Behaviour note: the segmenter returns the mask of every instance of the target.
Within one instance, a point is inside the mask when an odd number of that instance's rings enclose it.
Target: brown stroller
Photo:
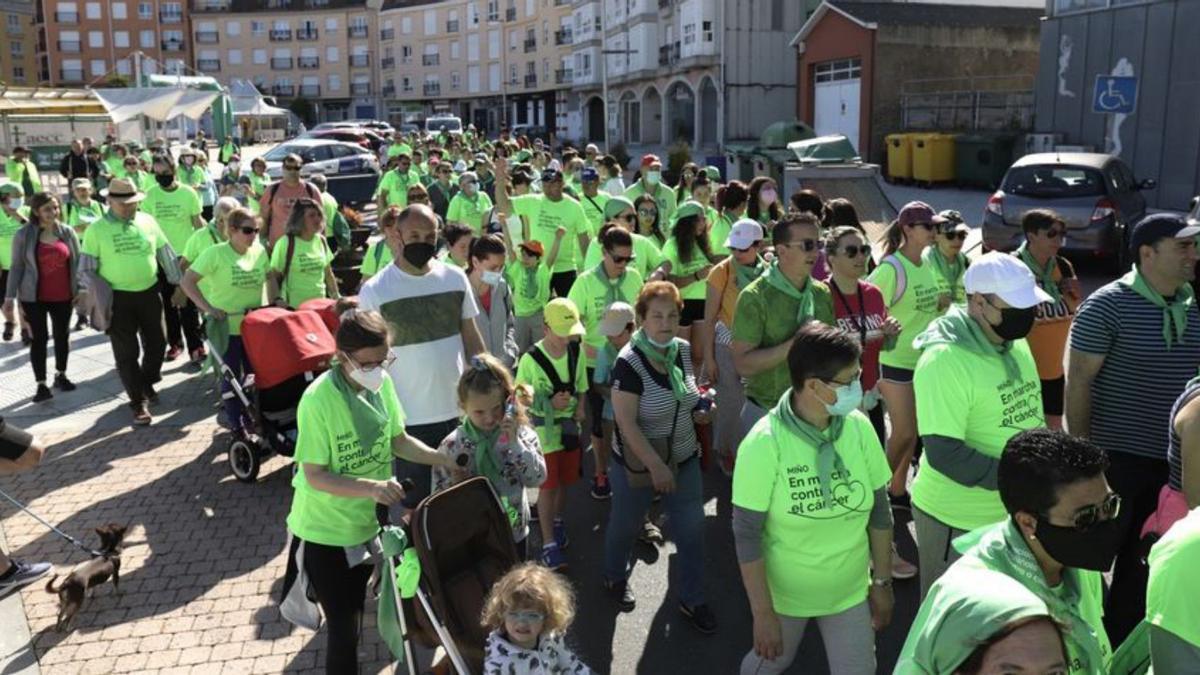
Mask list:
[[[497,495],[485,477],[475,477],[426,498],[416,508],[409,523],[410,539],[421,565],[421,580],[413,601],[403,601],[404,625],[414,627],[408,636],[431,650],[441,643],[459,675],[472,675],[482,671],[487,631],[479,624],[483,606],[491,587],[512,567],[519,562],[510,525]]]

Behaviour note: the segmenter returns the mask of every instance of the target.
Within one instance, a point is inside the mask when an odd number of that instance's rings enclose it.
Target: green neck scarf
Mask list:
[[[920,334],[913,341],[914,348],[921,350],[936,344],[954,344],[981,356],[988,357],[997,356],[1002,359],[1009,382],[1020,379],[1020,370],[1011,349],[1012,343],[1008,341],[998,345],[989,340],[977,322],[969,316],[965,308],[959,305],[952,305],[945,314],[935,320]]]
[[[953,263],[949,262],[944,254],[934,245],[929,248],[930,253],[929,257],[935,269],[948,284],[952,303],[956,296],[965,270],[965,257],[962,253],[957,254]]]
[[[778,262],[768,266],[764,275],[766,283],[783,293],[790,298],[799,302],[796,319],[797,326],[801,326],[814,317],[815,312],[811,278],[806,279],[804,289],[797,289],[784,275],[779,269]]]
[[[537,297],[538,293],[538,286],[537,282],[538,266],[528,267],[521,265],[523,272],[523,283],[521,289],[522,298],[533,299]]]
[[[683,368],[677,363],[680,340],[674,338],[664,354],[653,345],[642,329],[638,329],[632,336],[632,344],[649,360],[653,363],[663,367],[667,374],[674,397],[679,401],[686,400],[688,393]]]
[[[462,432],[475,446],[474,460],[477,473],[484,476],[495,485],[500,485],[501,473],[495,460],[493,450],[497,441],[500,431],[499,427],[489,432],[482,431],[475,427],[468,417],[463,417],[461,425]]]
[[[397,526],[386,526],[380,532],[381,555],[393,565],[383,565],[384,571],[380,576],[380,586],[377,609],[377,623],[378,631],[394,657],[403,664],[407,652],[405,646],[406,637],[399,619],[402,608],[397,605],[397,598],[410,599],[415,596],[421,574],[420,562],[403,529]],[[397,556],[401,558],[401,563],[397,565],[393,562]]]
[[[1016,252],[1019,259],[1023,261],[1035,276],[1043,290],[1053,297],[1055,304],[1061,300],[1061,292],[1053,278],[1053,273],[1056,267],[1056,258],[1052,255],[1045,265],[1039,263],[1028,249],[1027,243],[1022,243]]]
[[[836,443],[840,438],[844,425],[845,418],[840,416],[830,416],[829,425],[823,432],[794,413],[791,404],[793,389],[788,387],[771,413],[773,419],[778,421],[786,429],[817,449],[818,465],[818,472],[823,499],[827,508],[832,507],[832,477],[835,471],[844,474],[845,464],[836,449]],[[775,435],[777,444],[780,437]]]
[[[205,315],[204,322],[205,334],[212,347],[212,351],[207,358],[208,364],[212,369],[213,374],[220,380],[221,374],[221,368],[218,361],[218,357],[223,358],[228,348],[230,337],[230,322],[228,316],[223,320],[209,315]],[[236,423],[236,420],[230,422]]]
[[[351,416],[353,426],[363,452],[370,453],[390,422],[381,394],[364,389],[356,390],[354,385],[346,378],[339,363],[335,361],[329,372],[335,389],[341,394]]]
[[[736,275],[736,286],[739,291],[742,290],[753,281],[764,274],[767,266],[761,256],[756,258],[756,264],[747,266],[738,263],[734,260],[730,261]]]
[[[621,289],[626,278],[628,267],[615,279],[609,276],[602,260],[598,265],[596,269],[597,277],[604,283],[605,293],[605,309],[616,302],[625,300],[621,293]]]
[[[1149,302],[1162,310],[1162,333],[1167,349],[1171,350],[1174,340],[1182,341],[1187,327],[1187,314],[1194,302],[1194,292],[1190,285],[1185,283],[1177,289],[1174,299],[1169,303],[1161,294],[1151,287],[1135,264],[1130,272],[1118,279],[1118,283],[1128,287]]]

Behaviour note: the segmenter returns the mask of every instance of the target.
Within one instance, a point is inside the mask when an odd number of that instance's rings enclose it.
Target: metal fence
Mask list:
[[[901,90],[902,125],[903,129],[1005,131],[1018,132],[1032,130],[1034,111],[1034,76],[1021,75],[908,81],[903,84]]]

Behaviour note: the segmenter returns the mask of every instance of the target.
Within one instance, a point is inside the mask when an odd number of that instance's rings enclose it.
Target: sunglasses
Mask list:
[[[775,244],[778,246],[799,248],[805,252],[811,252],[823,248],[823,243],[813,239],[801,239],[794,242],[790,242],[785,244]]]
[[[632,254],[629,256],[618,256],[610,254],[610,257],[614,263],[619,265],[621,264],[630,263],[636,260],[636,254]]]
[[[1052,228],[1045,231],[1044,235],[1046,238],[1055,239],[1065,236],[1065,229]]]
[[[658,212],[655,210],[638,210],[638,215],[648,218],[653,218],[657,216]]]
[[[522,247],[521,249],[521,253],[528,258],[539,259],[541,258],[541,255],[529,250]]]
[[[1072,527],[1078,531],[1085,532],[1102,522],[1117,518],[1120,512],[1122,500],[1119,494],[1109,493],[1101,503],[1088,505],[1076,511]],[[1043,513],[1038,516],[1049,520],[1048,515]]]
[[[847,258],[852,259],[857,257],[860,253],[865,257],[869,257],[871,254],[871,246],[868,244],[864,244],[860,245],[847,245],[835,250],[835,252],[838,250]]]
[[[236,229],[245,235],[256,235],[260,232],[260,228],[248,227],[237,227]]]
[[[968,232],[958,231],[951,231],[947,232],[942,232],[942,235],[947,239],[952,241],[954,240],[965,241],[968,235]]]
[[[293,164],[284,164],[283,167],[284,170],[300,170],[302,165]]]

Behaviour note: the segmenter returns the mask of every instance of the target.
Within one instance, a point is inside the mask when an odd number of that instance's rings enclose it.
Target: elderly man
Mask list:
[[[61,176],[66,179],[69,183],[79,178],[92,179],[92,175],[82,142],[77,139],[72,141],[69,152],[60,160],[59,171]]]
[[[384,230],[388,245],[394,253],[394,263],[370,278],[359,292],[359,307],[380,311],[393,330],[392,361],[389,369],[397,395],[404,409],[406,433],[434,448],[457,427],[460,413],[456,390],[459,378],[471,357],[485,350],[483,339],[475,323],[475,317],[479,312],[469,281],[461,269],[434,259],[438,234],[438,217],[427,205],[414,205],[402,209],[395,226]],[[404,505],[413,509],[430,490],[430,467],[397,461],[397,476],[413,478],[417,489],[408,491]]]

